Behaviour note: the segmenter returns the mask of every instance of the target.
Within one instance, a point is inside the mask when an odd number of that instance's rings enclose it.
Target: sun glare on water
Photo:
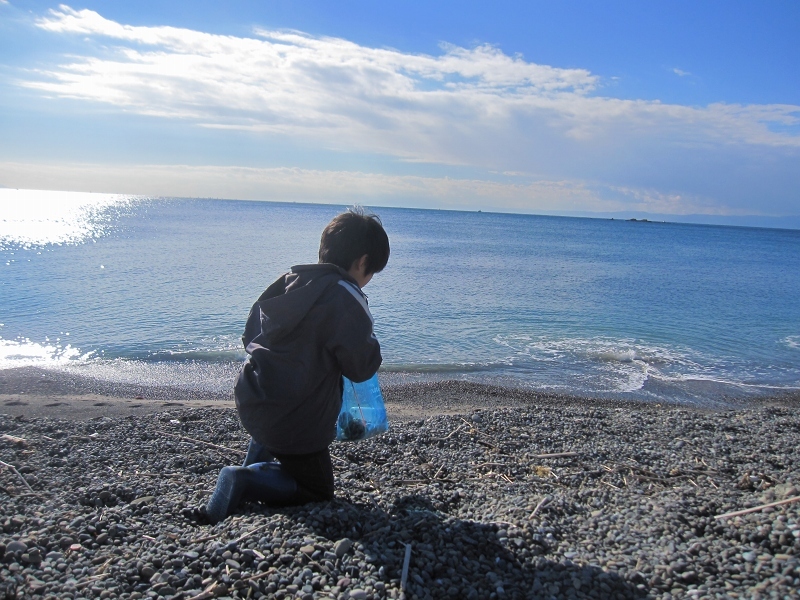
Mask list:
[[[111,217],[108,213],[108,208],[128,206],[137,197],[115,194],[6,189],[0,189],[0,249],[14,247],[30,248],[52,244],[77,244],[102,236],[110,225]]]

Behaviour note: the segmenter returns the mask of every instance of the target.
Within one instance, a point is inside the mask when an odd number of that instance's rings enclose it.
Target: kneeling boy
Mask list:
[[[232,513],[243,497],[275,505],[291,505],[332,499],[334,490],[333,470],[328,447],[335,437],[337,420],[342,400],[342,375],[356,382],[365,381],[375,374],[382,361],[379,344],[373,333],[373,321],[362,288],[387,265],[390,251],[388,238],[377,216],[350,211],[334,218],[322,232],[318,264],[296,266],[268,287],[252,307],[242,339],[250,359],[242,367],[234,389],[236,404],[241,422],[252,438],[243,467],[223,467],[206,510],[209,520],[214,524]]]

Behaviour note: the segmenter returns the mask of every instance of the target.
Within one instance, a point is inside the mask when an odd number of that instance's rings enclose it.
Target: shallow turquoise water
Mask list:
[[[384,353],[383,381],[456,378],[577,394],[709,402],[723,394],[741,396],[797,389],[800,383],[800,232],[795,231],[443,211],[379,209],[393,247],[389,266],[366,287]],[[235,364],[244,357],[239,338],[249,307],[262,289],[293,264],[315,262],[319,235],[326,222],[345,207],[207,200],[141,199],[126,197],[19,195],[4,190],[0,210],[0,368],[31,365],[111,380],[227,390]]]

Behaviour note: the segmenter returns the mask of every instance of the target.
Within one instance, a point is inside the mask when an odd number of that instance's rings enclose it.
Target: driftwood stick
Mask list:
[[[348,461],[341,458],[332,454],[331,455],[331,459],[338,461],[341,463],[346,465],[350,463]]]
[[[215,444],[201,440],[180,435],[169,433],[160,429],[160,433],[161,433],[167,436],[177,438],[186,441],[192,442],[211,447],[216,449],[245,455],[246,451],[231,448]]]
[[[402,592],[405,592],[407,584],[408,573],[410,564],[411,554],[411,544],[405,544],[405,553],[402,571],[400,586]]]
[[[219,595],[216,589],[219,585],[219,582],[213,582],[202,592],[188,599],[189,600],[209,600]],[[248,582],[264,578],[277,571],[275,567],[270,567],[268,570],[248,577],[241,579],[242,582]]]
[[[537,505],[534,509],[529,517],[529,520],[535,517],[538,513],[541,508],[542,508],[549,502],[550,498],[549,496],[545,496]]]
[[[559,453],[550,453],[535,455],[533,455],[533,458],[541,459],[544,458],[557,458],[578,456],[578,452],[563,452]]]
[[[28,443],[26,439],[24,438],[7,434],[3,434],[0,438],[0,441],[8,442],[22,446]]]
[[[446,436],[441,438],[431,438],[433,442],[434,441],[445,441],[447,440],[462,429],[464,425],[462,424],[452,431]]]
[[[459,418],[469,427],[471,431],[490,440],[496,444],[489,444],[488,442],[484,442],[478,439],[477,442],[483,445],[486,445],[495,449],[497,449],[496,440],[491,436],[481,431],[467,421],[462,417]]]
[[[201,543],[209,541],[219,537],[219,535],[209,535],[207,536],[206,536],[190,540],[190,543],[193,544]]]
[[[257,527],[233,540],[233,543],[237,543],[247,538],[256,533],[265,529],[269,526],[272,525],[272,521],[268,521],[268,522],[258,527]]]
[[[268,527],[272,524],[272,520],[267,522],[241,535],[237,538],[227,543],[232,544],[230,543],[236,544],[256,533]],[[208,542],[222,536],[226,532],[222,531],[221,532],[195,539],[188,542],[191,544],[198,544],[201,542]]]
[[[208,586],[204,591],[188,599],[189,600],[209,600],[217,596],[216,589],[219,585],[219,583],[215,581]]]
[[[107,575],[104,573],[91,576],[87,579],[80,583],[76,585],[76,589],[81,589],[106,577]]]
[[[715,516],[715,519],[724,519],[760,511],[764,509],[792,503],[800,501],[800,496],[796,496],[794,497],[771,503],[765,504],[747,509],[727,513]]]
[[[30,486],[23,476],[14,466],[7,463],[1,460],[0,461],[0,465],[4,466],[12,471],[21,479],[25,486],[31,494],[36,494]]]

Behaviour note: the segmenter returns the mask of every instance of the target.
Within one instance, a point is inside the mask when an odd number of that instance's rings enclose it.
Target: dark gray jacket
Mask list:
[[[287,454],[306,454],[325,449],[334,439],[336,422],[341,406],[343,375],[356,382],[367,380],[376,372],[382,361],[379,344],[373,333],[373,321],[364,295],[357,284],[343,269],[331,264],[297,265],[269,286],[252,307],[242,339],[250,358],[243,366],[235,386],[235,400],[242,424],[254,440],[273,452]]]

